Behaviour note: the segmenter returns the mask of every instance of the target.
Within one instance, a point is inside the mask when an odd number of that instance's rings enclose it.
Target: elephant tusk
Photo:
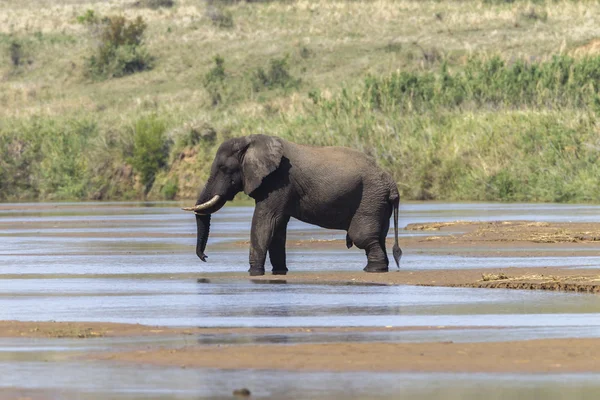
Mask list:
[[[193,207],[188,207],[182,208],[182,210],[187,211],[192,211],[198,213],[198,212],[208,208],[212,207],[219,202],[221,196],[217,195],[215,195],[212,199],[204,203],[197,205]]]

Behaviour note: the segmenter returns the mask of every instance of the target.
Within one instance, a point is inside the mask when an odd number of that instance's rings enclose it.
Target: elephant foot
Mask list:
[[[381,273],[388,272],[388,265],[384,263],[377,263],[369,262],[365,268],[363,269],[365,272],[376,273]]]
[[[289,270],[285,267],[283,268],[273,269],[272,272],[273,275],[286,275],[288,271]]]
[[[265,275],[265,269],[263,268],[250,268],[248,271],[250,276],[260,276]]]

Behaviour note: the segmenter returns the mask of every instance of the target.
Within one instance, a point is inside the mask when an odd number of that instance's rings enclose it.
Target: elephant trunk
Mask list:
[[[227,201],[226,196],[222,195],[214,194],[215,190],[213,178],[211,177],[200,195],[195,206],[183,208],[186,211],[191,211],[195,213],[197,228],[197,236],[196,253],[199,258],[205,262],[207,257],[204,252],[207,244],[210,228],[211,214],[219,210]]]
[[[206,262],[207,257],[204,253],[209,235],[211,215],[202,215],[196,214],[197,234],[196,254],[202,261]]]

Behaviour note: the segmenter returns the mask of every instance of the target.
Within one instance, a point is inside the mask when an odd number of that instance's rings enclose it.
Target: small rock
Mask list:
[[[248,388],[243,388],[241,389],[237,389],[233,391],[233,394],[234,396],[247,397],[251,395],[251,393]]]

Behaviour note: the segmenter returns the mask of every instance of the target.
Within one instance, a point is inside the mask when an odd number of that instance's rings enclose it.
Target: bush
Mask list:
[[[225,72],[224,63],[224,59],[218,55],[214,57],[215,66],[210,70],[207,73],[204,77],[204,86],[208,92],[211,98],[211,102],[213,106],[218,105],[222,100],[222,92],[224,88],[224,81],[226,76]]]
[[[113,16],[103,19],[100,23],[99,37],[100,43],[96,52],[88,61],[88,69],[92,76],[108,78],[115,77],[119,77],[152,68],[153,59],[143,46],[143,36],[147,26],[143,19],[139,17],[132,21],[128,21],[124,16]]]
[[[256,70],[252,76],[252,87],[255,92],[265,89],[281,88],[286,89],[297,88],[302,80],[292,77],[289,71],[288,60],[286,56],[282,58],[275,58],[270,60],[270,65],[267,71],[260,67]]]
[[[0,199],[12,198],[17,199],[83,199],[87,195],[89,180],[87,155],[90,138],[97,134],[97,126],[93,121],[81,120],[74,121],[34,118],[6,126],[0,132]]]
[[[17,67],[21,65],[23,57],[23,53],[22,44],[16,40],[12,40],[9,46],[9,54],[13,67]]]
[[[145,8],[155,9],[162,8],[170,8],[174,6],[176,1],[172,0],[139,0],[134,3],[133,4],[134,7]]]
[[[31,47],[30,43],[18,38],[10,38],[8,45],[8,57],[11,63],[14,70],[16,70],[20,67],[27,64],[31,64],[33,62],[30,57],[30,53],[25,50]]]
[[[174,200],[177,194],[178,190],[178,185],[176,180],[175,179],[171,179],[162,187],[161,192],[165,200]]]
[[[232,13],[228,10],[226,10],[220,7],[216,7],[211,5],[207,8],[206,15],[211,21],[213,24],[219,28],[231,28],[234,26],[233,17]]]
[[[534,8],[536,7],[531,7],[526,11],[521,13],[521,18],[531,21],[539,21],[546,22],[548,18],[548,14],[547,11],[539,11]]]
[[[140,176],[141,182],[144,186],[146,194],[148,192],[158,171],[166,166],[170,147],[165,135],[166,129],[166,124],[155,116],[153,116],[139,119],[134,125],[133,134],[134,142],[133,155],[130,160],[130,162],[134,169]]]
[[[92,25],[100,23],[100,19],[97,15],[93,9],[88,9],[85,13],[81,15],[76,18],[77,22],[84,25]]]

